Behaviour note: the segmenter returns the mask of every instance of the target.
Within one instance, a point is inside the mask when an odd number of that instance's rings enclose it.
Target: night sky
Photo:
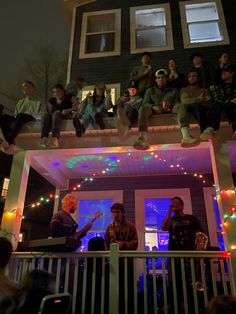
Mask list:
[[[70,30],[68,21],[60,4],[60,0],[0,0],[0,59],[0,91],[9,94],[14,90],[20,88],[19,84],[19,80],[22,64],[27,57],[40,46],[44,45],[53,47],[57,51],[59,55],[66,55],[68,51]],[[0,94],[0,102],[7,102],[14,107],[13,101],[8,100]]]

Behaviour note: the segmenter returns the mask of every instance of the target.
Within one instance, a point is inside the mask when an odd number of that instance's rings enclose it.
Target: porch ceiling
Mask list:
[[[172,145],[159,145],[153,146],[149,151],[138,151],[129,146],[125,147],[105,148],[77,149],[64,149],[41,151],[31,151],[32,157],[32,161],[31,166],[51,183],[61,189],[67,188],[68,179],[91,177],[116,177],[154,175],[181,174],[185,171],[192,173],[196,172],[201,173],[211,173],[212,171],[209,147],[209,143],[203,143],[197,147],[185,149],[181,148],[180,145],[170,144]],[[236,171],[236,146],[234,141],[229,144],[229,155],[232,162],[232,170]]]

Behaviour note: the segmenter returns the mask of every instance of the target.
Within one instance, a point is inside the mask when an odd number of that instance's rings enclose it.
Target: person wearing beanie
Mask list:
[[[145,150],[149,149],[149,144],[147,141],[148,121],[151,116],[155,114],[162,114],[171,112],[174,105],[179,102],[179,93],[177,89],[172,87],[168,87],[168,72],[164,69],[160,69],[155,72],[156,80],[156,86],[149,88],[146,92],[141,106],[139,110],[138,119],[138,127],[140,134],[138,140],[134,143],[133,148],[140,150]]]

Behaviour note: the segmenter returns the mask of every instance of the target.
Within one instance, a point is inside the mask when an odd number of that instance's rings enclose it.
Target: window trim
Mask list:
[[[138,231],[138,235],[139,241],[138,250],[144,250],[145,242],[145,221],[144,202],[144,198],[164,198],[166,197],[171,198],[177,195],[181,197],[183,200],[185,205],[184,208],[184,212],[187,214],[192,214],[192,205],[190,189],[188,188],[179,188],[175,189],[155,189],[139,190],[135,190],[135,224]]]
[[[180,13],[181,21],[182,32],[184,48],[206,47],[213,46],[224,45],[226,45],[230,44],[228,32],[226,23],[223,9],[221,0],[193,0],[189,1],[180,1],[179,4]],[[188,4],[194,4],[209,3],[207,2],[212,2],[216,3],[217,8],[219,17],[218,23],[223,35],[223,41],[206,42],[194,43],[190,43],[190,39],[186,14],[185,5]]]
[[[172,27],[171,12],[169,3],[162,3],[164,4],[160,4],[141,6],[131,7],[130,10],[130,52],[131,54],[140,53],[147,51],[154,52],[161,51],[174,50],[173,34]],[[151,48],[147,47],[143,48],[136,48],[136,38],[135,34],[136,30],[135,19],[135,14],[136,10],[147,9],[151,9],[153,8],[163,8],[165,9],[166,17],[166,33],[167,45],[163,47],[155,47]]]
[[[121,54],[121,9],[115,9],[113,10],[107,10],[101,11],[87,12],[83,13],[82,22],[81,36],[80,41],[80,45],[79,58],[81,59],[90,58],[94,58],[112,56],[116,56]],[[114,51],[99,52],[91,53],[86,53],[85,50],[86,37],[87,33],[86,31],[87,27],[88,17],[97,15],[108,14],[112,14],[110,13],[115,13],[115,47]]]

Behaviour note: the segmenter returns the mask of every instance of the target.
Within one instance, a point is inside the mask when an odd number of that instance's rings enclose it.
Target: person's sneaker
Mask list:
[[[99,113],[98,112],[95,116],[95,122],[99,125],[100,129],[105,129],[105,124],[104,123],[103,116]]]
[[[41,148],[46,148],[48,145],[48,138],[46,137],[42,137],[44,138],[41,138],[39,145]]]
[[[14,155],[17,151],[17,146],[13,144],[11,144],[6,148],[5,149],[5,153],[9,155]]]
[[[210,127],[207,127],[203,132],[200,137],[202,141],[212,139],[214,135],[214,128]]]
[[[145,139],[144,137],[139,137],[137,141],[134,143],[133,147],[138,150],[146,150],[150,148],[150,147],[148,143]]]
[[[188,147],[192,147],[196,146],[200,144],[200,140],[197,138],[195,138],[190,135],[191,136],[184,137],[181,141],[181,147],[188,148]]]
[[[50,147],[53,148],[58,148],[59,147],[59,143],[58,138],[54,137],[52,137],[51,142],[51,143]]]
[[[85,130],[84,126],[83,126],[78,118],[74,118],[73,121],[73,125],[75,129],[77,137],[81,137],[85,132]]]

